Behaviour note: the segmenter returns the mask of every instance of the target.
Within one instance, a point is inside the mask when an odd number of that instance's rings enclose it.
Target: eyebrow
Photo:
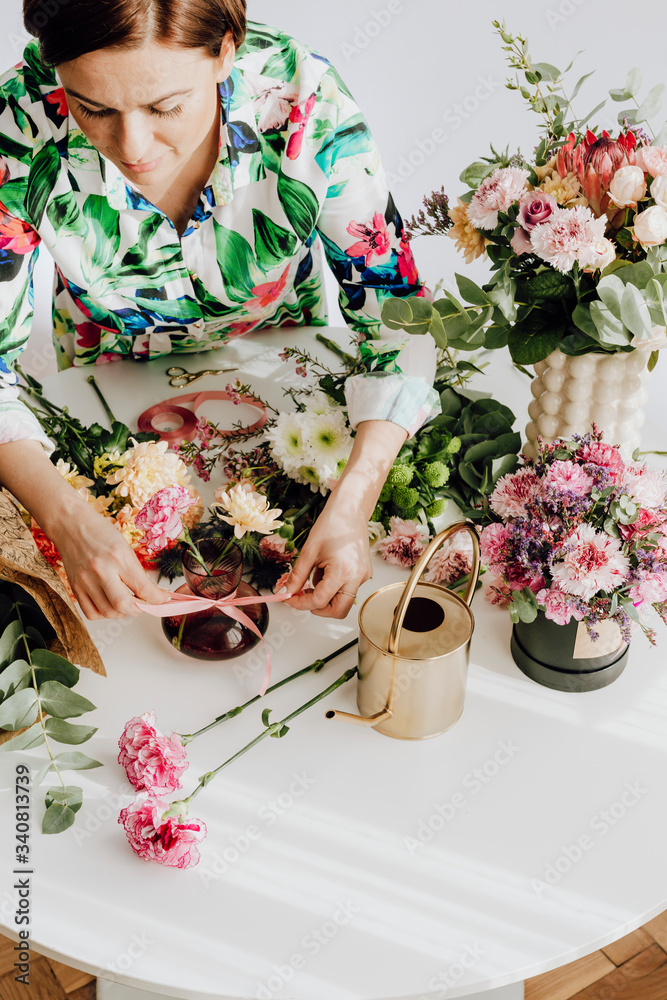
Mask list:
[[[91,99],[72,90],[65,88],[66,93],[88,103],[107,110],[114,110],[97,101]],[[144,107],[152,107],[165,101],[173,97],[180,96],[191,93],[191,89],[186,90],[180,90],[166,95],[143,106]]]

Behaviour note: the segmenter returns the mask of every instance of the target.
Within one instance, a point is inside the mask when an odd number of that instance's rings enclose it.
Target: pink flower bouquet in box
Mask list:
[[[498,520],[484,528],[481,537],[482,558],[493,577],[486,596],[494,603],[508,607],[513,621],[532,622],[541,611],[547,619],[565,626],[572,620],[584,622],[591,639],[596,640],[598,623],[609,618],[618,624],[624,641],[628,642],[635,622],[653,643],[656,637],[650,620],[658,615],[667,623],[667,476],[642,464],[625,464],[617,450],[602,441],[597,431],[570,441],[540,442],[538,457],[498,481],[489,505]]]

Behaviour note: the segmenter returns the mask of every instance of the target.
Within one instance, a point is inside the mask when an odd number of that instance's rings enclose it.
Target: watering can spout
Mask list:
[[[360,715],[334,710],[330,710],[325,713],[326,719],[333,719],[363,726],[372,727],[377,725],[391,718],[393,713],[390,709],[385,709],[373,715],[366,717]]]

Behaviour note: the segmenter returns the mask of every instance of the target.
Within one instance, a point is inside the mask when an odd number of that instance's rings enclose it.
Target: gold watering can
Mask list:
[[[478,534],[472,522],[460,521],[441,531],[429,544],[415,565],[407,584],[399,582],[383,587],[366,599],[359,613],[359,654],[357,703],[361,715],[329,710],[326,717],[372,727],[385,735],[401,739],[424,739],[444,733],[458,721],[463,710],[471,639],[475,622],[470,606],[479,575],[480,557]],[[469,533],[473,544],[473,564],[464,598],[439,585],[419,581],[440,544],[462,531]]]

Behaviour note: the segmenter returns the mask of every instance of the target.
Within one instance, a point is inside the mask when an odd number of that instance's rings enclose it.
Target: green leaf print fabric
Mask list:
[[[389,193],[375,144],[360,110],[329,61],[278,29],[251,23],[229,78],[219,86],[221,142],[218,161],[180,239],[172,222],[90,144],[71,114],[55,70],[42,64],[36,42],[26,46],[23,62],[0,78],[0,442],[30,437],[46,442],[31,414],[19,401],[13,364],[25,346],[32,322],[32,272],[40,246],[55,262],[53,333],[59,366],[96,364],[121,358],[144,360],[172,353],[200,351],[255,330],[274,328],[279,346],[290,345],[289,326],[327,324],[322,271],[325,261],[338,280],[340,305],[349,327],[363,345],[364,373],[348,380],[346,392],[352,426],[366,419],[392,419],[412,433],[440,408],[432,387],[436,351],[429,337],[397,335],[380,325],[383,299],[424,293],[400,216]]]

